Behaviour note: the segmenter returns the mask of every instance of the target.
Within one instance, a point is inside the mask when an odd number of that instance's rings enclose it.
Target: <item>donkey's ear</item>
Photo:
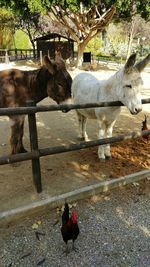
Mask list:
[[[128,59],[126,63],[124,68],[125,70],[125,72],[130,72],[131,68],[134,66],[136,59],[136,54],[132,54]]]
[[[53,62],[53,60],[52,62],[46,54],[43,59],[43,62],[45,66],[52,75],[55,74],[56,70],[55,65]]]
[[[148,63],[149,63],[150,59],[150,52],[144,59],[135,65],[135,67],[139,70],[137,71],[142,72]]]
[[[55,54],[55,60],[62,60],[62,55],[60,50],[57,51],[56,49]]]
[[[56,51],[55,53],[55,57],[56,65],[58,62],[58,68],[65,68],[65,63],[62,57],[61,51]]]

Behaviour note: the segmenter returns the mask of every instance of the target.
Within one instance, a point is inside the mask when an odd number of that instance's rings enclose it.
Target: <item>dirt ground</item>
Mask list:
[[[99,161],[97,154],[97,147],[71,152],[59,154],[52,156],[47,156],[40,159],[41,165],[43,191],[41,194],[37,194],[33,185],[32,178],[32,170],[30,161],[0,166],[0,189],[1,211],[27,204],[39,199],[44,198],[48,195],[52,196],[63,193],[101,181],[119,177],[146,169],[150,169],[150,140],[146,141],[141,138],[137,138],[139,139],[120,142],[111,146],[112,154],[112,160]],[[65,114],[59,111],[55,112],[37,113],[37,120],[39,148],[44,148],[54,146],[72,144],[78,142],[77,137],[78,126],[75,111],[71,111]],[[135,116],[130,115],[130,114],[126,108],[122,108],[122,112],[114,128],[114,135],[126,133],[130,131],[141,131],[141,123],[146,113],[149,117],[149,128],[150,126],[150,109],[146,107],[141,113]],[[10,150],[9,143],[9,133],[10,135],[9,121],[7,117],[0,117],[1,132],[0,137],[0,156],[8,154]],[[97,138],[98,129],[96,121],[89,121],[87,128],[91,141]],[[24,141],[25,147],[30,150],[28,127],[27,118],[26,119]],[[46,99],[39,104],[47,104],[54,103],[52,100]],[[149,91],[147,91],[147,96],[150,95]]]
[[[80,233],[75,243],[77,250],[75,251],[71,249],[72,242],[69,242],[69,254],[64,253],[66,247],[63,241],[60,230],[61,226],[61,218],[62,210],[54,209],[53,211],[48,209],[44,215],[39,214],[35,217],[26,218],[22,221],[13,226],[8,225],[6,229],[0,229],[0,267],[34,267],[38,266],[47,267],[133,267],[146,267],[150,266],[150,245],[149,241],[150,237],[150,203],[149,199],[150,187],[149,188],[150,181],[144,180],[139,183],[123,186],[93,197],[73,203],[70,212],[72,212],[75,205],[78,215],[78,222]]]

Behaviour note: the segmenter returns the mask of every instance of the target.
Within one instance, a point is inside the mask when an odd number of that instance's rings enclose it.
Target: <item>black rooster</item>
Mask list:
[[[77,221],[77,214],[76,210],[74,210],[70,218],[69,215],[69,208],[68,203],[65,203],[64,212],[63,210],[62,219],[62,224],[61,231],[63,239],[67,246],[66,249],[66,253],[68,253],[68,240],[72,240],[73,242],[72,248],[75,249],[74,244],[74,243],[77,238],[79,234],[79,229]]]

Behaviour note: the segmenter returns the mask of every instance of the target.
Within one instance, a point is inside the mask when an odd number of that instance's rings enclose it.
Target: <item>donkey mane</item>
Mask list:
[[[47,85],[48,71],[45,67],[42,67],[42,68],[35,70],[32,72],[24,72],[25,76],[27,76],[27,87],[29,88],[31,95],[32,98],[34,98],[35,102],[38,102],[44,98],[48,96],[47,90],[46,89]],[[38,94],[37,96],[38,98],[36,100],[36,93],[38,90]]]

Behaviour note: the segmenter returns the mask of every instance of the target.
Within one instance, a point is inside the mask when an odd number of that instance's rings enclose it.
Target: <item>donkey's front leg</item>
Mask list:
[[[10,118],[12,122],[11,129],[11,135],[10,139],[11,149],[11,154],[22,153],[26,152],[26,151],[23,145],[23,141],[24,127],[24,122],[25,116],[21,115],[23,116],[11,116],[11,118]]]
[[[76,110],[78,119],[79,127],[79,131],[78,138],[82,140],[88,141],[88,139],[89,141],[88,136],[86,132],[86,126],[87,118],[81,114],[79,113],[81,112],[77,111]]]
[[[105,138],[105,133],[106,127],[104,123],[100,122],[99,123],[99,133],[98,138],[101,139]],[[105,160],[105,145],[100,145],[98,148],[98,155],[99,159],[104,160]]]
[[[112,124],[106,127],[106,130],[105,137],[108,138],[112,137],[113,126],[114,124],[113,122]],[[111,159],[111,155],[110,144],[106,144],[104,150],[105,156],[107,159]]]

